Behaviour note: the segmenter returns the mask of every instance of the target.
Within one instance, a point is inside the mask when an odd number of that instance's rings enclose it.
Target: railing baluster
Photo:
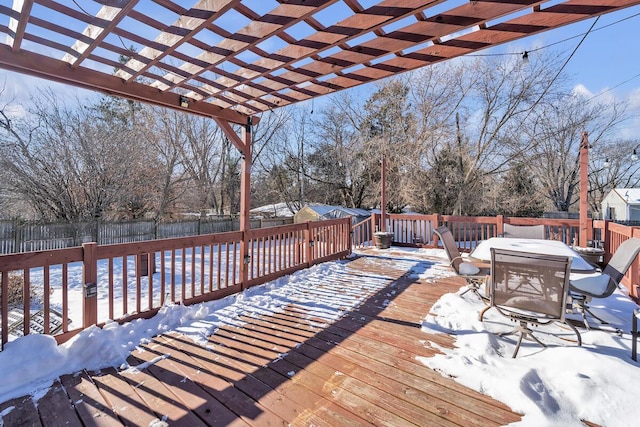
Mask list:
[[[154,294],[153,291],[153,272],[154,268],[153,267],[155,263],[155,252],[150,252],[147,256],[147,268],[148,290],[148,309],[150,310],[154,308],[153,299]]]
[[[48,264],[43,267],[43,288],[44,310],[44,334],[50,334],[50,269]]]
[[[191,247],[190,267],[191,283],[191,292],[190,297],[192,298],[196,296],[196,284],[197,280],[196,271],[196,247]]]
[[[68,327],[69,308],[68,301],[68,264],[63,262],[62,267],[62,321],[62,332],[66,332],[69,330]],[[112,276],[112,274],[109,275]]]
[[[221,278],[222,254],[222,244],[218,243],[216,247],[217,247],[218,256],[217,257],[217,290],[221,289],[221,284],[222,276]]]
[[[140,257],[136,256],[133,257],[136,267],[135,272],[136,270],[136,288],[135,297],[136,301],[135,304],[136,308],[136,312],[139,313],[142,311],[141,306],[141,278],[140,270],[141,266],[138,265],[140,261]]]
[[[213,274],[214,270],[213,265],[214,260],[213,256],[214,252],[214,244],[210,244],[208,247],[209,251],[208,262],[209,260],[209,266],[208,273],[209,271],[208,290],[209,292],[213,292]]]
[[[184,300],[187,298],[186,293],[186,256],[187,258],[186,251],[186,247],[182,247],[181,266],[181,293],[180,300]]]
[[[122,280],[123,306],[123,310],[122,314],[124,315],[128,313],[128,271],[127,257],[126,255],[122,257]]]
[[[108,299],[109,303],[108,312],[109,319],[114,319],[114,282],[113,263],[113,259],[111,256],[107,261],[107,266],[109,274],[108,275]]]
[[[23,325],[23,333],[26,337],[30,332],[30,296],[31,292],[30,283],[30,269],[26,268],[23,271],[23,295],[22,293],[23,301],[23,314],[24,318]]]
[[[8,299],[9,277],[8,271],[2,271],[0,279],[0,295],[1,301],[0,312],[2,323],[1,335],[0,344],[0,349],[4,349],[4,345],[8,342],[8,326],[4,326],[9,324],[8,319]]]
[[[166,279],[165,274],[166,270],[165,255],[165,251],[159,251],[160,263],[160,306],[164,305],[166,301]]]
[[[229,243],[227,242],[225,243],[226,255],[226,261],[225,266],[226,264],[225,283],[225,287],[226,289],[229,285],[229,280],[228,282],[229,276]]]
[[[171,296],[170,296],[172,303],[176,303],[176,291],[175,293],[176,285],[176,250],[175,248],[171,250],[171,290],[170,292]]]
[[[205,280],[205,246],[201,244],[200,249],[200,293],[201,295],[205,294],[205,285],[206,287]]]

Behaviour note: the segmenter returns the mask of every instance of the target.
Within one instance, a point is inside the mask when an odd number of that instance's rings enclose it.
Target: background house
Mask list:
[[[254,217],[271,218],[284,218],[293,217],[295,212],[295,208],[293,206],[283,202],[280,203],[272,204],[257,207],[250,210],[250,214]]]
[[[602,218],[617,221],[640,221],[640,188],[617,188],[610,191],[603,199],[601,206]]]

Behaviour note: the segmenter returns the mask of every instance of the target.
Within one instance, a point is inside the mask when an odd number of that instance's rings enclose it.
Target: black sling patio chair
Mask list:
[[[570,281],[569,293],[572,299],[574,308],[581,313],[584,325],[589,330],[591,327],[587,319],[587,313],[599,321],[603,324],[609,324],[607,322],[593,313],[589,307],[589,302],[594,298],[608,298],[619,286],[621,281],[640,252],[640,238],[633,237],[625,241],[620,245],[604,268],[601,275],[589,276]]]
[[[496,248],[491,248],[491,275],[489,287],[489,306],[480,313],[481,322],[486,311],[491,308],[496,308],[499,313],[518,323],[513,330],[498,334],[499,336],[518,335],[518,341],[512,357],[516,357],[524,338],[530,339],[545,347],[547,346],[534,335],[530,325],[543,326],[558,322],[567,324],[576,333],[578,345],[582,343],[580,334],[574,326],[565,321],[566,303],[572,257],[523,252]]]
[[[436,234],[441,242],[449,260],[451,266],[457,275],[464,278],[467,282],[468,288],[460,296],[464,295],[468,292],[472,292],[483,300],[487,299],[479,291],[480,287],[485,283],[486,278],[489,273],[489,269],[485,268],[479,267],[472,263],[464,260],[456,244],[454,237],[448,227],[443,225],[434,229],[434,234]]]

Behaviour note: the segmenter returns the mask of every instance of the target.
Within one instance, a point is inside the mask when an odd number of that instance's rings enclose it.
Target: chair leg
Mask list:
[[[584,304],[584,311],[588,312],[590,315],[605,325],[608,325],[609,323],[593,313],[586,304],[585,306]]]
[[[592,328],[588,321],[587,317],[587,313],[592,317],[604,325],[609,325],[609,322],[596,315],[589,307],[584,296],[575,296],[574,294],[573,299],[574,305],[578,312],[581,314],[584,325],[587,330],[591,330]],[[617,332],[617,328],[615,331]]]
[[[581,346],[582,344],[581,336],[579,332],[575,326],[570,323],[565,321],[564,323],[570,327],[576,335],[577,336],[578,346]],[[586,324],[586,320],[585,318],[585,322]]]
[[[477,282],[468,280],[467,283],[467,289],[459,295],[463,297],[466,293],[471,292],[475,294],[481,301],[486,302],[488,299],[479,292],[479,291],[481,284]]]
[[[493,306],[489,305],[482,310],[479,315],[479,321],[483,321],[483,317],[486,312]]]
[[[466,293],[470,292],[470,291],[475,293],[475,290],[474,290],[472,285],[468,285],[466,290],[460,294],[461,297],[465,295]]]
[[[586,310],[581,306],[579,311],[580,311],[581,316],[586,329],[589,330],[591,330],[591,328],[588,322],[588,320],[586,314]]]
[[[519,350],[523,338],[528,338],[536,342],[543,347],[546,347],[546,345],[533,335],[533,331],[529,328],[527,322],[521,320],[518,325],[512,330],[508,332],[503,333],[499,333],[498,336],[503,337],[508,335],[512,335],[519,334],[518,341],[514,352],[511,358],[515,358]]]
[[[573,302],[573,308],[578,311],[581,315],[584,325],[587,330],[591,330],[591,328],[586,315],[587,310],[586,307],[586,297],[583,295],[579,295],[571,293],[571,297]]]

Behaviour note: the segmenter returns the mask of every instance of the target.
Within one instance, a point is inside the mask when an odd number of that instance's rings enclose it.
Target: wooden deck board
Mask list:
[[[93,380],[109,405],[125,425],[143,425],[147,426],[159,418],[145,403],[139,396],[134,388],[120,375],[116,369],[111,368],[107,368],[98,373],[92,375]]]
[[[128,381],[131,386],[137,393],[148,408],[152,408],[162,421],[166,422],[172,426],[179,426],[192,427],[207,426],[189,408],[185,403],[180,401],[166,385],[147,370],[129,369],[120,373],[123,378]],[[128,362],[133,366],[137,366],[138,360],[132,357]]]
[[[106,426],[122,425],[122,423],[101,394],[88,373],[83,371],[74,375],[65,375],[60,378],[61,383],[62,383],[71,403],[75,409],[83,425]]]
[[[225,405],[210,395],[197,383],[187,376],[185,366],[169,357],[150,365],[146,368],[151,374],[165,385],[183,404],[187,405],[196,416],[206,424],[212,426],[220,425],[244,427],[248,425]],[[136,352],[133,356],[141,362],[150,362],[163,353],[155,352],[161,348],[152,343],[153,351],[147,345],[147,351],[141,352]]]
[[[47,425],[51,425],[75,427],[80,427],[83,425],[78,415],[73,406],[69,405],[69,396],[68,396],[59,380],[56,380],[45,396],[38,401],[38,411],[41,419],[46,421]]]
[[[22,396],[24,397],[15,398],[3,403],[0,407],[0,413],[3,413],[3,424],[7,426],[31,426],[35,427],[42,426],[36,406],[30,396]]]
[[[55,387],[35,406],[28,396],[0,405],[0,411],[12,404],[16,407],[2,418],[6,426],[17,420],[27,420],[27,425],[61,425],[65,419],[72,425],[147,425],[160,420],[172,425],[197,426],[285,426],[359,426],[363,425],[424,426],[498,426],[517,421],[521,418],[502,404],[458,384],[423,365],[416,357],[429,357],[437,351],[428,342],[451,348],[454,338],[445,334],[428,334],[420,329],[422,321],[442,293],[455,291],[465,284],[459,278],[442,278],[426,281],[412,279],[407,270],[430,264],[431,260],[412,255],[410,259],[402,259],[400,253],[350,258],[345,272],[328,280],[316,277],[299,290],[298,299],[274,313],[249,312],[223,325],[202,346],[175,332],[155,337],[128,358],[131,369],[119,371],[113,369],[61,377],[62,387]],[[54,414],[52,410],[67,402],[68,406]],[[339,307],[346,311],[336,320]],[[304,304],[307,299],[316,304]]]

